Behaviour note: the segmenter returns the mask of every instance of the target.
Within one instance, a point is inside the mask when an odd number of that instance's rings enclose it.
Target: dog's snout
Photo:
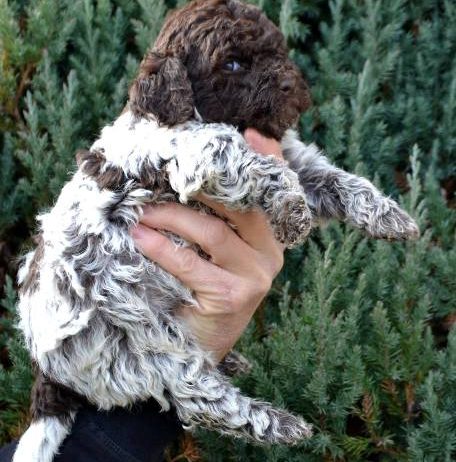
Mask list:
[[[291,91],[294,87],[296,83],[296,82],[295,78],[291,77],[284,77],[286,78],[282,79],[279,85],[280,90],[283,92],[287,93]]]

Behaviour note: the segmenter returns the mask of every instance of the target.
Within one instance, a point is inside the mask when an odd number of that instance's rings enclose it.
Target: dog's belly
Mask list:
[[[162,349],[157,347],[160,338],[147,322],[129,324],[124,322],[122,326],[116,326],[101,313],[97,312],[86,327],[76,335],[66,338],[58,348],[46,354],[47,368],[44,372],[54,380],[72,389],[100,408],[108,410],[115,406],[129,406],[135,402],[148,399],[152,397],[158,401],[164,409],[168,409],[168,403],[164,396],[164,384],[162,373],[155,365]]]
[[[153,397],[166,409],[169,405],[164,393],[166,365],[161,363],[161,356],[172,354],[185,362],[189,336],[174,316],[175,309],[183,304],[196,303],[191,292],[174,277],[136,251],[127,225],[110,220],[106,210],[116,213],[125,208],[135,222],[139,216],[142,204],[147,203],[147,199],[133,206],[128,198],[112,207],[112,196],[99,191],[92,183],[77,175],[64,189],[54,208],[42,218],[43,249],[39,261],[35,262],[40,269],[32,288],[22,291],[20,303],[21,324],[31,355],[45,374],[82,395],[101,408],[108,409],[114,406],[127,406],[136,401]],[[22,271],[22,280],[29,278],[33,264],[29,262]],[[178,245],[188,245],[175,235],[172,240]]]

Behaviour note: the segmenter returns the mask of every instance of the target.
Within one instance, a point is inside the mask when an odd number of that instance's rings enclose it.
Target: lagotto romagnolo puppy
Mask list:
[[[343,219],[376,238],[405,239],[418,237],[417,225],[395,202],[383,196],[369,181],[332,166],[316,147],[304,145],[291,128],[309,104],[308,89],[296,66],[289,59],[283,35],[256,7],[233,0],[195,1],[170,15],[152,49],[148,52],[130,89],[127,107],[112,125],[106,126],[89,150],[78,154],[78,170],[62,191],[53,209],[39,217],[41,236],[37,249],[27,255],[20,271],[20,326],[38,374],[32,394],[32,423],[20,441],[14,462],[50,462],[69,432],[82,398],[104,410],[154,398],[164,410],[174,407],[182,423],[189,428],[197,425],[261,443],[294,443],[311,435],[311,426],[301,418],[243,395],[215,366],[212,357],[201,350],[174,314],[178,306],[198,304],[188,287],[136,251],[129,229],[139,220],[144,204],[175,200],[200,208],[192,199],[200,192],[234,210],[260,209],[267,215],[278,239],[291,246],[304,240],[313,223],[332,218]],[[248,126],[281,141],[286,163],[251,151],[240,134]],[[237,369],[236,355],[226,359],[230,369]],[[188,245],[174,235],[176,245]]]

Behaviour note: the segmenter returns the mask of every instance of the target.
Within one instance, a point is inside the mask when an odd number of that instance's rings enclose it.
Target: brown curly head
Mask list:
[[[151,51],[144,58],[139,74],[130,91],[130,108],[140,115],[153,113],[161,123],[171,125],[188,120],[192,115],[194,106],[206,122],[223,122],[237,126],[241,131],[248,127],[252,127],[269,136],[280,139],[288,128],[296,122],[299,116],[310,104],[308,88],[297,67],[289,58],[285,40],[278,28],[255,6],[245,4],[237,0],[196,0],[169,15]]]

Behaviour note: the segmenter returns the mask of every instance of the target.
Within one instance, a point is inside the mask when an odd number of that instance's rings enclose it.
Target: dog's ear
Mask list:
[[[151,115],[155,116],[159,124],[172,126],[189,120],[194,115],[194,107],[192,87],[187,75],[187,70],[179,58],[170,56],[165,56],[155,52],[149,52],[142,61],[139,72],[129,91],[129,102],[130,108],[135,115],[144,116]]]

